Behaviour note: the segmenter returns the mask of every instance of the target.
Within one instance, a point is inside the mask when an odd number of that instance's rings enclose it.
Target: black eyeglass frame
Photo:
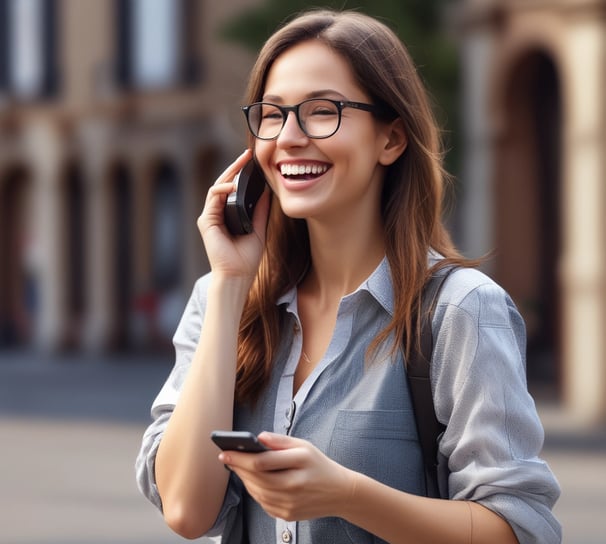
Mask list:
[[[305,100],[298,104],[290,106],[284,106],[268,102],[256,102],[252,104],[241,107],[246,119],[249,130],[254,137],[261,140],[268,141],[277,139],[281,134],[290,112],[294,113],[299,127],[308,138],[315,139],[325,139],[334,135],[340,128],[342,117],[342,110],[347,107],[369,112],[377,116],[381,116],[383,110],[376,105],[352,101],[337,100],[326,98],[311,98]],[[336,127],[332,133],[322,136],[311,136],[303,125],[299,116],[299,107],[311,101],[324,101],[332,103],[337,107],[338,115],[338,119]],[[282,115],[282,125],[276,136],[269,138],[261,137],[255,133],[252,127],[250,119],[250,109],[254,106],[261,106],[263,105],[272,106],[279,110]]]

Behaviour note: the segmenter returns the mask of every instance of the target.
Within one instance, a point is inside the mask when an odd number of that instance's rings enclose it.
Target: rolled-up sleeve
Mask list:
[[[206,295],[211,275],[205,275],[197,281],[173,338],[175,353],[175,364],[168,377],[152,404],[151,411],[152,421],[144,432],[140,449],[135,462],[135,471],[137,484],[142,494],[162,511],[162,503],[155,480],[155,461],[158,448],[167,425],[177,402],[199,341],[206,305]],[[238,516],[238,509],[242,495],[242,483],[232,474],[229,481],[222,508],[213,527],[209,531],[206,536],[215,536],[236,533],[241,529],[241,520]]]
[[[142,494],[161,510],[162,508],[161,499],[158,492],[155,479],[155,462],[157,450],[166,427],[176,404],[195,351],[199,339],[205,307],[206,293],[209,276],[204,276],[197,281],[173,338],[173,342],[175,349],[175,364],[162,388],[152,403],[151,412],[152,421],[145,431],[142,440],[141,447],[135,462],[135,471],[137,484]]]
[[[558,483],[548,466],[539,456],[543,444],[544,432],[533,400],[527,390],[525,366],[525,328],[521,317],[510,298],[501,288],[479,272],[464,270],[453,274],[444,287],[434,318],[433,327],[435,341],[432,368],[432,382],[437,418],[448,426],[440,443],[440,453],[448,458],[450,499],[477,501],[507,519],[521,544],[534,543],[550,544],[561,542],[561,527],[551,511],[561,492]]]

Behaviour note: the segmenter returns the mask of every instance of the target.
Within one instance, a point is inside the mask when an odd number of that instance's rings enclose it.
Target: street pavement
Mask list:
[[[138,493],[134,478],[134,462],[143,432],[149,421],[149,406],[172,366],[171,354],[103,357],[85,357],[78,355],[55,357],[37,353],[0,351],[0,544],[170,544],[186,542],[167,528],[157,510]],[[539,403],[539,410],[547,432],[544,454],[561,483],[563,492],[555,510],[564,527],[564,542],[572,544],[605,544],[606,537],[606,428],[581,429],[566,419],[557,407]],[[199,544],[211,544],[209,539],[198,539]]]

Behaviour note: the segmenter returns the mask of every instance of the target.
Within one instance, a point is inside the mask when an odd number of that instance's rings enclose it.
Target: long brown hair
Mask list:
[[[428,269],[428,253],[432,248],[446,258],[437,266],[451,264],[468,265],[454,247],[442,221],[442,206],[444,187],[448,176],[444,170],[440,136],[425,89],[406,49],[394,32],[376,19],[356,12],[319,10],[305,13],[284,26],[268,39],[261,51],[251,73],[247,94],[247,103],[259,101],[263,93],[268,72],[277,57],[294,45],[310,40],[317,40],[331,48],[349,63],[357,83],[391,119],[402,118],[408,138],[408,149],[386,170],[382,198],[382,213],[385,231],[386,255],[390,266],[394,288],[394,317],[384,330],[379,333],[368,348],[371,352],[394,335],[392,353],[400,347],[402,338],[414,338],[412,329],[413,315],[419,311],[418,296],[427,278],[433,271]],[[286,217],[277,205],[273,205],[270,211],[265,250],[241,320],[239,341],[236,398],[241,402],[254,402],[268,381],[279,340],[280,318],[276,300],[301,280],[310,265],[309,239],[305,220]]]

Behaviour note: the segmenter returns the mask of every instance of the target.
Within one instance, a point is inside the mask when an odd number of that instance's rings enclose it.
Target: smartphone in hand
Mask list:
[[[217,431],[219,430],[211,432],[211,438],[216,445],[222,450],[233,451],[251,452],[256,453],[266,451],[268,450],[257,438],[254,434],[246,431]]]
[[[254,209],[265,188],[266,181],[261,169],[252,158],[236,176],[234,180],[236,188],[233,192],[228,195],[225,205],[224,217],[226,226],[230,233],[234,235],[250,234],[253,230],[252,220]]]

